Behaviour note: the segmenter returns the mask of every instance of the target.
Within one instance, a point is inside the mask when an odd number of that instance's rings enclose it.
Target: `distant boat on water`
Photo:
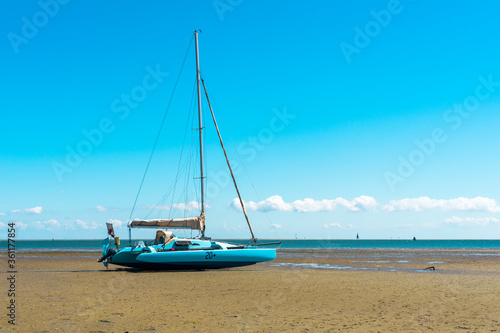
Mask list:
[[[356,239],[359,239],[359,232],[356,237]]]

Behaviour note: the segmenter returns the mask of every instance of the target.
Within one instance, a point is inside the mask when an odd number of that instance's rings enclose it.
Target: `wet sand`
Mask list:
[[[305,332],[351,331],[355,332],[420,331],[500,332],[500,251],[494,250],[473,251],[419,250],[327,250],[288,251],[279,251],[278,258],[273,263],[221,270],[164,272],[128,270],[112,266],[107,270],[95,260],[99,253],[73,254],[51,253],[49,259],[38,253],[25,253],[18,256],[16,280],[16,326],[8,325],[5,313],[0,322],[1,330],[27,332]],[[5,290],[2,294],[4,314],[9,301],[6,294],[8,281],[4,280]],[[422,270],[429,266],[435,266],[435,271]],[[2,270],[2,275],[7,276],[6,270]],[[4,258],[1,265],[7,266]]]

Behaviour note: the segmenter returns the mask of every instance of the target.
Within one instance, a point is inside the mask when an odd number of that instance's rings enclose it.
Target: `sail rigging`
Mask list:
[[[205,201],[205,188],[204,183],[205,179],[203,149],[203,125],[202,118],[201,95],[201,88],[200,83],[201,77],[199,61],[198,32],[194,31],[196,61],[196,72],[198,104],[198,122],[199,140],[200,172],[200,179],[201,211],[200,216],[194,217],[188,217],[173,219],[136,219],[128,223],[129,228],[145,228],[149,227],[186,229],[197,230],[201,231],[202,239],[205,235],[205,210],[206,206]],[[156,146],[158,139],[158,137],[154,145]]]
[[[200,216],[196,217],[192,217],[173,219],[154,219],[142,220],[138,219],[134,220],[130,223],[130,227],[135,228],[139,227],[142,228],[148,227],[161,228],[184,229],[188,229],[204,231],[205,229],[205,214],[203,211]]]
[[[257,241],[254,234],[244,205],[244,201],[243,201],[238,188],[233,172],[228,158],[218,126],[215,117],[214,113],[212,109],[206,88],[205,84],[203,79],[201,79],[205,93],[214,124],[220,141],[220,143],[224,153],[229,170],[235,187],[243,212],[251,234],[253,243]]]
[[[156,148],[158,142],[168,113],[170,109],[174,95],[180,79],[185,64],[188,57],[189,51],[191,47],[193,38],[191,38],[187,49],[179,72],[172,91],[167,107],[165,111],[159,128],[158,133],[147,163],[138,191],[135,198],[134,202],[128,221],[130,222],[136,206],[148,171]],[[129,242],[131,237],[130,234],[130,227],[129,230]],[[197,36],[195,31],[196,43],[197,46]]]

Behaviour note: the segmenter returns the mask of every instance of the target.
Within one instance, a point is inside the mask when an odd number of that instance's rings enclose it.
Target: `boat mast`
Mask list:
[[[200,169],[201,191],[201,215],[205,215],[205,206],[204,171],[203,146],[203,127],[202,120],[201,97],[200,78],[201,74],[200,73],[199,59],[198,36],[198,32],[196,31],[194,32],[195,38],[196,62],[197,87],[198,101],[198,108],[199,130],[200,152]],[[205,235],[205,230],[202,230],[202,237],[206,236]]]

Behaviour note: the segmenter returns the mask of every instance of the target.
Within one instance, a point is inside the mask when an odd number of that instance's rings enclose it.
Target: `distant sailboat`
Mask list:
[[[359,232],[356,237],[356,239],[359,239]]]

